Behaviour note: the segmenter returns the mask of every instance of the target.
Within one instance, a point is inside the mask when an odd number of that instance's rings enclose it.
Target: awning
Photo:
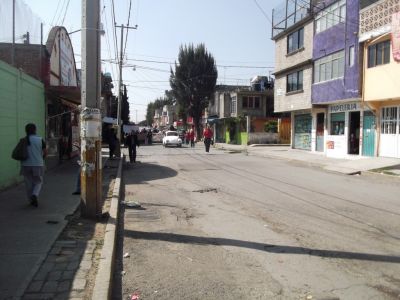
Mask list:
[[[116,118],[108,117],[103,117],[102,122],[104,123],[117,125],[117,120]]]
[[[48,86],[46,89],[46,93],[48,97],[53,97],[67,101],[77,105],[81,105],[81,91],[80,87],[66,86]]]

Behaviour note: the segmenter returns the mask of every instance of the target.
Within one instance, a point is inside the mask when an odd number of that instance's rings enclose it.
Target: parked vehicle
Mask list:
[[[162,143],[163,141],[163,136],[164,136],[162,132],[160,131],[156,132],[153,132],[152,141],[154,143]]]
[[[182,145],[182,140],[179,136],[178,132],[174,131],[168,131],[165,134],[164,138],[163,136],[163,145],[164,147],[168,146],[172,146],[181,147]]]

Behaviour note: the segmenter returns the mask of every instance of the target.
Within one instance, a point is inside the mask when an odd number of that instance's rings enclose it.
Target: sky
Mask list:
[[[137,30],[129,30],[125,51],[123,74],[123,81],[127,86],[130,105],[130,119],[134,122],[144,120],[148,103],[164,95],[164,91],[170,88],[169,84],[170,68],[174,66],[181,45],[204,43],[207,49],[214,57],[218,66],[218,84],[249,84],[251,77],[258,75],[268,75],[273,71],[274,61],[274,43],[271,39],[271,22],[272,8],[281,4],[283,0],[152,0],[101,0],[101,19],[106,33],[102,39],[102,71],[112,73],[116,94],[118,83],[118,71],[115,62],[116,55],[120,50],[120,28],[113,29],[112,2],[114,2],[116,24],[128,24],[129,7],[131,2],[130,26],[138,25]],[[43,20],[45,41],[51,26],[62,25],[70,32],[81,29],[81,0],[19,0],[25,2],[37,16]],[[70,35],[76,57],[77,67],[80,68],[81,56],[80,32]]]

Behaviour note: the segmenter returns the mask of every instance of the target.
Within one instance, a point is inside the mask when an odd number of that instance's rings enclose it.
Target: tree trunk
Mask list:
[[[201,137],[200,119],[198,116],[193,116],[193,119],[194,123],[197,136],[197,140],[199,140]]]

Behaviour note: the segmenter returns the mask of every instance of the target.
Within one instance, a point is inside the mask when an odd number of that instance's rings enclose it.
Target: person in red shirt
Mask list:
[[[193,125],[189,132],[189,136],[190,144],[191,147],[195,147],[195,141],[194,143],[195,138],[194,127]]]
[[[213,139],[213,132],[210,127],[211,126],[207,125],[203,132],[204,141],[205,147],[206,152],[208,153],[210,148],[212,137]]]

